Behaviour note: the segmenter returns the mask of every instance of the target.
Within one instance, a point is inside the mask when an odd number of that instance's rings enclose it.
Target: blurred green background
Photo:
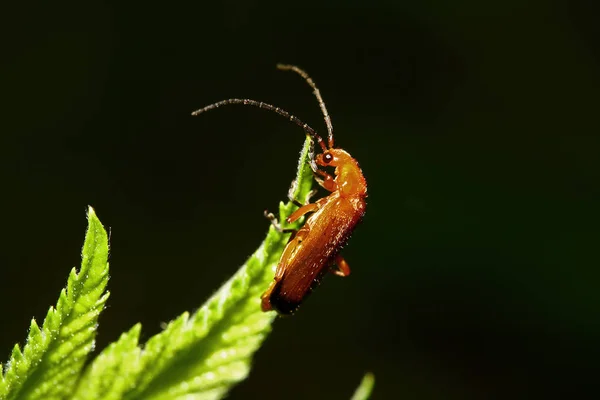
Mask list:
[[[228,97],[247,97],[276,104],[325,132],[319,109],[308,87],[294,73],[276,71],[276,62],[296,64],[307,70],[320,87],[333,119],[337,142],[360,162],[369,184],[368,213],[343,252],[354,273],[347,279],[327,277],[294,317],[277,320],[272,335],[257,355],[251,377],[232,391],[231,399],[347,399],[367,369],[376,373],[375,399],[454,399],[571,397],[593,384],[600,337],[599,252],[599,104],[600,82],[599,7],[595,2],[501,1],[356,2],[348,1],[107,2],[95,1],[5,5],[2,17],[3,49],[0,59],[0,135],[2,195],[0,360],[7,360],[12,344],[23,341],[31,316],[41,319],[56,299],[71,267],[78,264],[88,203],[112,231],[110,301],[100,320],[98,349],[141,320],[144,340],[160,331],[160,324],[200,305],[260,244],[269,225],[261,213],[285,198],[304,136],[301,130],[281,117],[249,107],[229,107],[193,119],[191,110]]]

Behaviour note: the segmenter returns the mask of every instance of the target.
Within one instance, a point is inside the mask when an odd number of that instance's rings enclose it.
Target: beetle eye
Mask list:
[[[323,160],[325,163],[329,163],[333,160],[333,156],[329,153],[324,153],[323,156]]]

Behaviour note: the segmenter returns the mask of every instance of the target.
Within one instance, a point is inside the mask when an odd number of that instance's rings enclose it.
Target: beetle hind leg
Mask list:
[[[338,254],[335,258],[335,264],[337,267],[337,269],[333,269],[332,271],[335,275],[343,277],[350,275],[350,268],[348,264],[342,256]]]

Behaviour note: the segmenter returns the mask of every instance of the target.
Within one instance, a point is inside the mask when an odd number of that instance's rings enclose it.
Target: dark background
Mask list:
[[[99,349],[140,320],[144,324],[143,341],[160,331],[160,324],[197,307],[244,262],[262,240],[269,225],[261,213],[285,198],[304,136],[301,130],[278,116],[249,107],[229,107],[193,119],[191,110],[228,97],[248,97],[277,104],[324,132],[320,111],[309,89],[295,74],[275,70],[276,62],[294,63],[306,69],[319,85],[333,119],[337,142],[360,162],[369,184],[368,214],[343,252],[354,272],[347,280],[328,277],[294,317],[276,321],[274,332],[257,355],[250,378],[232,391],[231,399],[348,399],[366,369],[376,373],[376,399],[449,399],[582,397],[581,391],[592,386],[599,339],[599,129],[600,58],[598,8],[593,2],[490,1],[418,2],[304,1],[300,3],[256,1],[201,2],[82,2],[14,5],[1,13],[3,46],[0,58],[0,156],[2,226],[0,359],[7,360],[12,344],[23,341],[32,315],[41,320],[65,283],[70,267],[78,265],[88,203],[112,232],[110,301],[100,320]]]

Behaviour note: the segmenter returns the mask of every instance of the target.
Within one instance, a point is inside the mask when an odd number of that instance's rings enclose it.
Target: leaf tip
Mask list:
[[[375,381],[375,375],[371,372],[366,372],[358,387],[351,398],[351,400],[365,400],[369,399],[373,389]]]
[[[99,228],[100,231],[104,232],[104,229],[96,213],[95,209],[91,206],[88,205],[87,216],[88,223],[88,227],[91,228],[92,226],[96,227],[100,227]]]
[[[92,206],[88,205],[88,213],[87,211],[88,218],[97,218],[94,208]]]

